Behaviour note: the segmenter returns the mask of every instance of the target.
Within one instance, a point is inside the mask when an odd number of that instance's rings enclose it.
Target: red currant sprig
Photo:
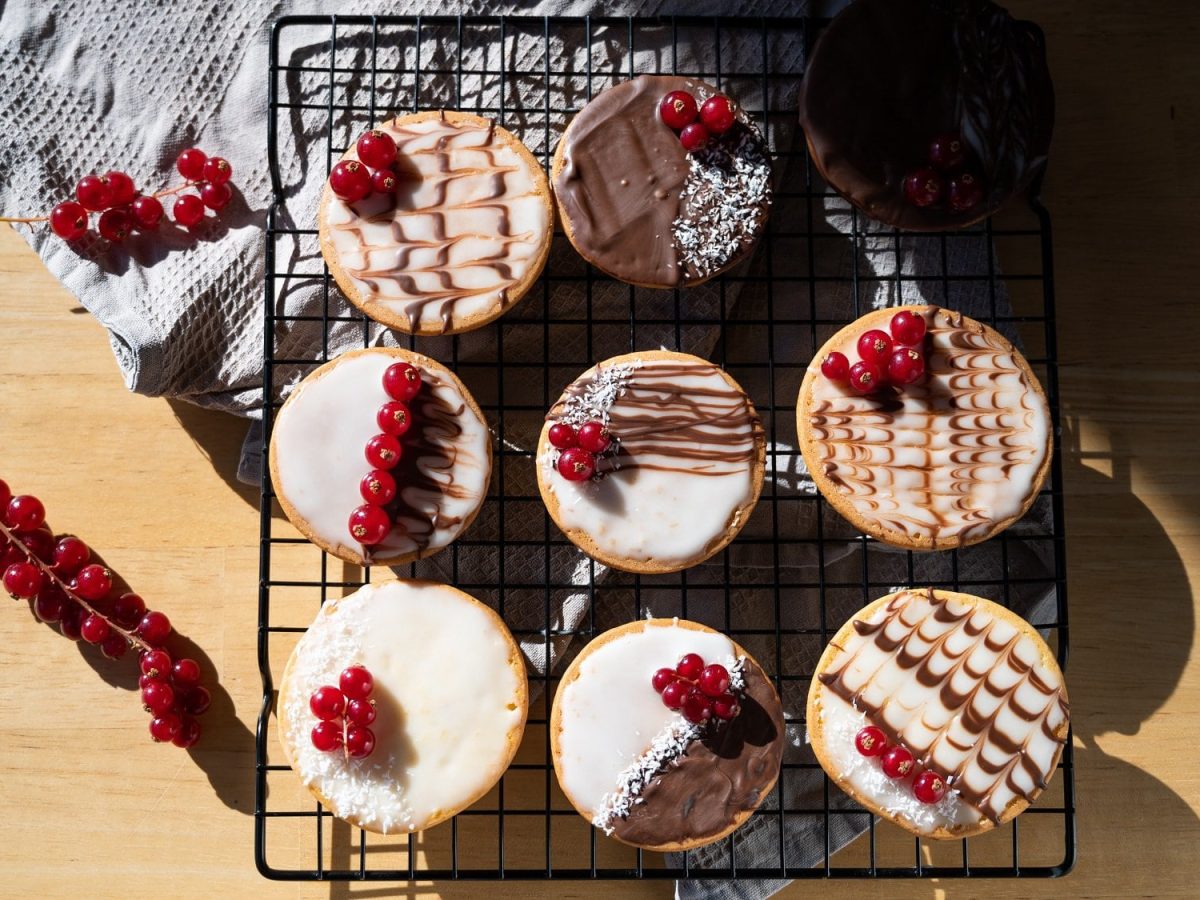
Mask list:
[[[161,612],[148,610],[140,595],[125,591],[114,597],[114,574],[105,566],[93,562],[90,548],[76,536],[64,536],[56,540],[45,524],[45,509],[40,500],[30,495],[13,496],[7,484],[0,479],[0,561],[5,589],[16,599],[30,599],[35,616],[44,623],[57,624],[65,637],[98,645],[105,656],[113,660],[123,657],[131,646],[140,649],[142,704],[151,715],[150,732],[154,740],[186,748],[196,743],[202,731],[196,718],[208,710],[212,699],[208,690],[201,685],[199,663],[186,657],[175,662],[161,646],[173,631],[169,619]]]
[[[333,752],[341,747],[348,758],[361,759],[370,755],[375,747],[375,736],[369,727],[377,716],[376,700],[370,698],[375,680],[365,667],[356,665],[341,671],[338,687],[328,685],[319,687],[310,697],[309,705],[312,712],[320,721],[312,730],[310,738],[314,747],[321,752]]]
[[[597,457],[615,448],[616,443],[606,425],[599,421],[593,420],[585,423],[577,428],[565,422],[558,422],[549,427],[548,438],[551,446],[560,451],[555,464],[561,476],[570,481],[585,481],[593,477],[597,470]]]
[[[698,107],[695,97],[687,91],[676,90],[668,93],[661,100],[658,108],[660,117],[664,124],[679,133],[681,143],[688,152],[693,152],[704,147],[712,136],[723,134],[733,127],[736,120],[736,108],[730,98],[723,94],[714,94]]]
[[[674,668],[661,668],[654,673],[651,682],[653,689],[661,695],[664,705],[673,710],[679,710],[688,721],[697,724],[702,724],[714,718],[727,721],[736,717],[740,711],[738,700],[729,690],[731,682],[730,674],[724,666],[717,664],[705,665],[704,660],[697,654],[691,653],[684,656]]]
[[[854,741],[856,749],[863,757],[880,757],[882,771],[889,778],[898,780],[909,777],[916,768],[915,758],[908,749],[898,744],[889,745],[884,732],[876,726],[866,726],[857,732]],[[938,803],[946,793],[946,782],[937,774],[927,769],[918,773],[913,781],[912,790],[917,799],[926,804]]]
[[[357,159],[342,160],[332,167],[328,180],[329,186],[335,195],[344,202],[350,204],[360,201],[373,193],[395,194],[398,184],[398,177],[394,169],[397,153],[395,142],[387,133],[376,129],[368,132],[358,139],[356,146]]]
[[[409,431],[412,425],[411,401],[416,397],[422,386],[420,370],[408,363],[400,362],[387,367],[382,379],[384,390],[392,399],[381,406],[375,419],[381,431],[369,440],[365,449],[366,460],[373,467],[360,482],[360,493],[366,502],[351,513],[348,524],[351,537],[366,548],[383,542],[395,525],[386,508],[397,497],[398,487],[390,470],[395,468],[402,456],[402,446],[399,439]]]
[[[912,171],[902,181],[903,194],[909,203],[919,208],[933,207],[943,202],[954,212],[966,212],[978,206],[984,199],[983,187],[978,177],[965,167],[967,163],[966,143],[958,132],[938,135],[930,144],[928,152],[929,165]]]
[[[892,317],[889,326],[890,334],[878,329],[870,329],[858,338],[857,348],[860,359],[852,365],[843,353],[836,351],[829,353],[821,363],[822,374],[831,381],[848,384],[856,392],[862,394],[874,393],[889,385],[900,387],[917,382],[925,373],[925,358],[922,346],[926,333],[926,324],[923,317],[908,310],[901,310]]]
[[[75,199],[56,204],[48,216],[11,218],[0,218],[0,221],[23,223],[49,222],[52,231],[63,240],[74,241],[88,235],[91,213],[98,213],[96,229],[101,236],[114,243],[122,242],[132,230],[150,231],[158,228],[164,213],[161,197],[180,194],[172,209],[172,216],[177,223],[190,229],[204,219],[205,208],[220,211],[233,199],[230,183],[233,168],[224,158],[208,157],[199,149],[190,148],[179,155],[176,168],[186,180],[185,184],[148,194],[140,193],[132,178],[124,172],[113,170],[102,176],[93,174],[85,176],[76,184]],[[196,187],[199,194],[182,193]]]

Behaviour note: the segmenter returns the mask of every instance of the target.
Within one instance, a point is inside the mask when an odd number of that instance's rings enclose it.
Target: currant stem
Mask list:
[[[182,184],[155,192],[149,196],[159,198],[176,194],[200,184],[200,182],[192,181],[187,181]],[[31,224],[45,222],[49,221],[49,215],[45,216],[25,217],[6,217],[0,216],[0,223],[25,224]]]
[[[131,645],[145,652],[156,649],[135,634],[119,626],[71,589],[56,573],[26,547],[13,531],[0,520],[0,531],[12,544],[25,554],[27,561],[38,567],[42,573],[58,585],[66,596],[78,604],[88,612],[105,620],[113,630],[123,635]]]

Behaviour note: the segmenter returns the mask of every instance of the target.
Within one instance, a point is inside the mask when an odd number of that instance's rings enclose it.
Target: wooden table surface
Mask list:
[[[1077,766],[1079,863],[1066,882],[793,884],[782,896],[1153,896],[1197,894],[1194,851],[1200,842],[1200,665],[1191,653],[1196,636],[1193,590],[1200,573],[1199,309],[1194,282],[1200,202],[1200,16],[1192,2],[1023,2],[1014,10],[1041,21],[1047,32],[1060,105],[1046,197],[1054,218],[1062,391],[1072,649],[1069,669]],[[263,881],[252,864],[253,742],[260,687],[255,651],[258,516],[256,490],[236,484],[233,473],[245,425],[231,417],[126,393],[102,329],[46,271],[15,233],[0,228],[0,448],[0,478],[44,498],[56,528],[82,535],[199,646],[205,668],[219,672],[220,686],[204,740],[192,754],[149,742],[127,665],[111,664],[39,624],[15,603],[0,618],[0,786],[6,822],[0,847],[0,894],[11,896],[404,896],[437,891],[448,896],[669,896],[670,885],[298,885]]]

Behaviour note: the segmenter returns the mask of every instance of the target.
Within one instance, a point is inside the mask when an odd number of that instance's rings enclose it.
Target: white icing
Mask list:
[[[626,817],[634,805],[639,802],[640,794],[653,777],[684,754],[689,744],[701,735],[701,726],[690,722],[677,714],[653,740],[648,748],[638,759],[619,774],[615,790],[605,796],[592,818],[592,824],[608,834],[614,832],[611,823],[613,819]]]
[[[819,374],[823,355],[812,360],[812,401],[805,423],[815,438],[818,460],[813,472],[828,476],[836,493],[846,499],[861,519],[907,534],[927,538],[969,538],[982,536],[996,523],[1018,515],[1032,492],[1047,452],[1050,417],[1046,403],[994,332],[972,330],[958,324],[959,316],[946,310],[926,307],[931,349],[927,354],[927,380],[878,396],[861,396]],[[859,358],[856,343],[866,326],[849,329],[839,343],[827,349],[843,352],[852,363]],[[887,331],[887,318],[872,326]],[[893,418],[881,410],[885,401]]]
[[[482,794],[499,778],[509,757],[510,735],[523,724],[522,677],[509,664],[514,645],[482,606],[441,585],[394,581],[362,588],[346,598],[329,600],[295,649],[286,689],[287,740],[295,769],[304,783],[317,789],[327,799],[334,814],[386,833],[420,830],[428,822]],[[320,685],[337,685],[341,670],[353,664],[363,664],[374,677],[378,716],[371,727],[377,740],[374,752],[363,760],[348,759],[343,752],[321,752],[312,746],[310,734],[317,721],[308,706],[309,697]]]
[[[443,301],[450,301],[450,324],[506,304],[505,289],[522,280],[541,254],[551,224],[544,199],[546,183],[521,155],[487,128],[466,121],[455,124],[435,117],[398,126],[393,122],[379,126],[398,143],[400,190],[393,210],[386,198],[375,194],[351,207],[330,193],[325,214],[338,258],[365,299],[381,304],[396,316],[409,316],[412,301],[433,300],[417,310],[419,327],[437,330],[444,328]],[[378,278],[365,273],[385,273]]]
[[[382,385],[383,371],[402,358],[383,350],[344,357],[303,381],[281,409],[274,424],[272,453],[277,473],[276,486],[317,538],[330,545],[350,547],[357,554],[362,548],[353,542],[348,529],[349,514],[364,502],[358,485],[371,468],[363,453],[368,440],[379,432],[375,413],[389,399]],[[463,432],[456,436],[440,428],[430,428],[424,435],[440,454],[422,457],[421,472],[443,485],[455,484],[455,492],[427,490],[398,480],[398,491],[407,512],[383,542],[370,549],[373,557],[387,559],[416,552],[420,547],[408,534],[430,532],[426,549],[437,550],[451,543],[484,500],[490,474],[488,450],[490,435],[485,423],[465,401],[457,385],[441,375],[424,370],[422,391],[412,405],[413,427],[401,441],[404,452],[413,453],[411,435],[430,426],[419,414],[425,393],[431,391],[444,411],[460,411],[455,420]],[[443,463],[447,455],[455,461],[448,470]]]
[[[603,808],[606,796],[618,789],[622,772],[639,761],[657,738],[680,715],[666,707],[650,683],[656,669],[673,666],[687,653],[698,653],[707,664],[720,663],[728,668],[735,664],[733,643],[722,634],[683,628],[673,623],[643,622],[640,630],[628,632],[586,653],[577,678],[561,689],[555,701],[560,713],[559,768],[562,786],[575,804],[591,818]]]

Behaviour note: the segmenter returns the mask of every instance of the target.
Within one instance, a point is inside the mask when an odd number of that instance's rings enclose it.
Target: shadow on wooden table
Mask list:
[[[259,505],[260,487],[256,484],[246,484],[238,480],[238,468],[243,444],[250,426],[250,420],[217,410],[205,409],[177,399],[167,399],[167,403],[180,425],[192,439],[197,448],[211,464],[214,470],[234,493],[256,510]]]

